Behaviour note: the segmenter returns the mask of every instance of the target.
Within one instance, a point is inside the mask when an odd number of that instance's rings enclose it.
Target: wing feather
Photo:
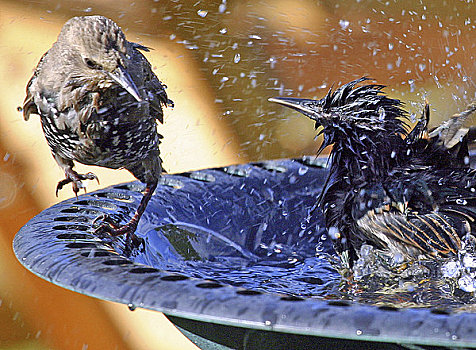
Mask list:
[[[358,231],[366,237],[366,239],[380,246],[388,246],[396,248],[396,251],[400,251],[414,258],[421,254],[439,255],[446,256],[452,254],[456,254],[461,247],[461,238],[469,225],[465,225],[465,219],[451,216],[449,213],[435,212],[424,214],[406,214],[398,212],[387,212],[377,213],[370,211],[356,222]],[[379,241],[374,241],[376,237]]]

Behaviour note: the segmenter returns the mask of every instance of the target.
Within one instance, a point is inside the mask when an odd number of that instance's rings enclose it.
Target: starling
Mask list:
[[[173,105],[167,96],[164,86],[153,72],[150,64],[140,51],[150,51],[146,46],[127,41],[121,28],[111,20],[102,16],[73,17],[66,22],[53,46],[42,56],[27,86],[25,100],[22,108],[24,119],[28,121],[30,114],[39,114],[46,140],[57,163],[64,171],[66,178],[58,183],[56,193],[66,184],[71,183],[75,195],[83,187],[82,180],[98,179],[93,173],[79,174],[73,169],[75,161],[88,165],[95,165],[114,169],[125,168],[146,185],[143,197],[135,214],[127,224],[119,226],[105,216],[97,231],[107,232],[114,236],[126,234],[126,249],[130,248],[137,225],[157,185],[162,169],[162,163],[158,147],[162,136],[157,132],[157,121],[163,122],[162,106]]]
[[[428,130],[430,111],[428,104],[424,107],[422,116],[413,128],[409,128],[409,117],[401,101],[387,97],[382,90],[385,86],[369,83],[357,85],[369,79],[362,78],[346,84],[335,90],[331,89],[323,99],[319,100],[279,97],[270,100],[298,111],[315,121],[316,129],[322,127],[323,142],[318,153],[328,146],[333,145],[329,158],[329,174],[316,205],[323,211],[329,236],[333,239],[334,246],[345,266],[351,268],[360,255],[363,244],[371,246],[393,258],[395,262],[413,261],[422,257],[429,258],[448,257],[456,254],[476,229],[476,171],[470,168],[468,146],[475,139],[475,128],[462,128],[462,124],[476,109],[476,103],[472,103],[467,110],[454,116],[432,131]]]

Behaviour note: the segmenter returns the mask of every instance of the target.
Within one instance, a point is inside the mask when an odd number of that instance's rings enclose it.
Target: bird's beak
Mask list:
[[[325,125],[325,122],[322,113],[321,101],[317,100],[286,97],[277,97],[275,98],[269,98],[268,101],[277,103],[293,109],[300,112],[311,119],[315,121],[315,129]],[[318,136],[324,134],[324,138],[323,142],[318,150],[317,155],[319,155],[323,150],[325,148],[332,143],[332,140],[324,133],[324,129],[316,135]]]
[[[129,93],[139,102],[144,101],[141,97],[138,89],[127,70],[121,66],[118,66],[114,71],[109,73],[109,76]]]
[[[319,106],[319,101],[314,100],[310,99],[305,99],[286,97],[274,97],[268,99],[269,102],[273,102],[293,109],[298,111],[319,123],[321,116],[320,112],[322,110]]]

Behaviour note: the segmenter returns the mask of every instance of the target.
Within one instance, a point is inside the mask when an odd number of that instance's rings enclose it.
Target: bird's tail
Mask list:
[[[125,167],[139,180],[144,183],[151,183],[156,181],[160,176],[162,172],[162,160],[159,155],[159,151],[155,152],[152,152],[145,158],[133,164]]]

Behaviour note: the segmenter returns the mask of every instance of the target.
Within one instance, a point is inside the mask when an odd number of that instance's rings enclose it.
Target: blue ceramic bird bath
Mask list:
[[[333,248],[325,233],[322,214],[317,210],[312,210],[327,175],[325,160],[308,157],[300,159],[270,161],[170,175],[164,175],[138,227],[137,234],[145,242],[129,256],[124,256],[124,238],[104,239],[94,235],[93,220],[104,213],[123,223],[131,217],[140,200],[143,186],[137,182],[114,186],[62,202],[44,211],[27,223],[16,235],[13,246],[19,261],[28,269],[39,276],[62,287],[97,298],[163,312],[193,341],[204,349],[317,349],[355,347],[395,349],[414,344],[430,347],[476,347],[476,314],[428,306],[418,308],[365,302],[344,296],[340,289],[341,277],[332,264]]]

